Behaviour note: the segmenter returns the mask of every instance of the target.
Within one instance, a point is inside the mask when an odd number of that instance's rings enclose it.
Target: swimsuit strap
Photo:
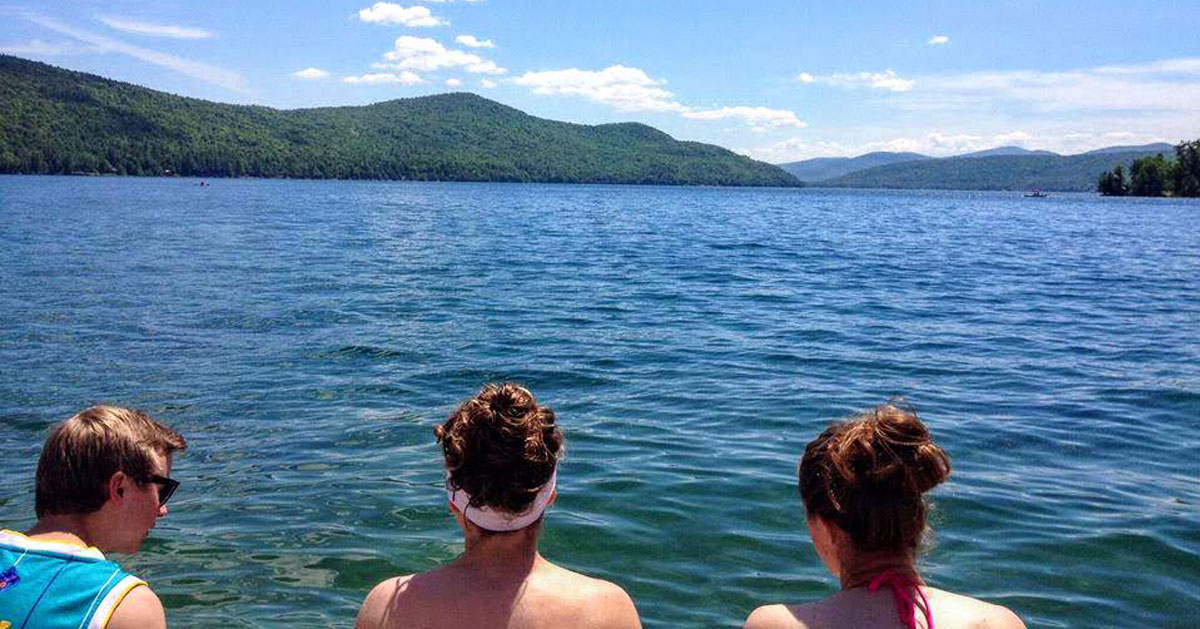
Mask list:
[[[869,585],[869,591],[874,592],[884,585],[892,588],[897,610],[902,620],[909,629],[916,629],[915,607],[916,603],[908,593],[910,588],[916,591],[921,601],[921,608],[924,613],[927,629],[934,629],[933,621],[930,607],[927,599],[916,581],[908,577],[893,571],[886,571],[873,578]]]

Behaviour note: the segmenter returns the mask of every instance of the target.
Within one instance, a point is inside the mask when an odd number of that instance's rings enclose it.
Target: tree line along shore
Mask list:
[[[1168,159],[1162,154],[1138,159],[1133,162],[1128,172],[1121,165],[1100,175],[1097,189],[1104,196],[1200,197],[1200,139],[1189,142],[1182,142],[1175,146],[1175,160]]]

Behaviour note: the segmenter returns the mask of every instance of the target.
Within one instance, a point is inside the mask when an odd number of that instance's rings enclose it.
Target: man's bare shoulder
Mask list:
[[[165,629],[166,625],[165,611],[159,598],[148,586],[140,585],[130,590],[116,608],[107,625],[108,629]]]
[[[546,569],[539,572],[535,583],[538,589],[550,593],[568,608],[575,608],[581,626],[620,629],[641,627],[640,620],[633,600],[623,588],[612,582],[584,575],[549,563]]]
[[[389,621],[396,613],[402,594],[407,588],[414,575],[405,575],[388,579],[378,584],[370,591],[360,609],[355,625],[356,629],[378,629],[388,626]]]

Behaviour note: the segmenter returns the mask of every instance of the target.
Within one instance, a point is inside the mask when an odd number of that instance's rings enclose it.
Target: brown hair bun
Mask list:
[[[948,455],[934,443],[928,430],[911,406],[886,403],[847,421],[833,425],[807,446],[800,467],[800,490],[808,516],[819,515],[848,533],[856,548],[867,552],[912,550],[918,545],[924,532],[927,507],[923,494],[944,481],[952,470]]]
[[[530,391],[516,384],[487,384],[477,395],[460,405],[441,426],[435,427],[435,434],[442,447],[451,487],[466,491],[471,497],[471,506],[497,508],[515,513],[524,512],[553,473],[563,448],[563,434],[556,425],[554,410],[540,405]]]

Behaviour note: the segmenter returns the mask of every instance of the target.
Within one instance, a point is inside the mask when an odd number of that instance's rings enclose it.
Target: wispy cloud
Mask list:
[[[897,105],[925,109],[945,109],[977,107],[980,102],[1022,104],[1037,112],[1132,111],[1175,111],[1200,115],[1200,58],[1180,58],[1144,63],[1065,71],[1014,70],[917,77],[918,90],[914,92],[912,101],[898,100]]]
[[[944,45],[950,43],[950,38],[945,35],[936,35],[927,40],[927,45]]]
[[[370,73],[357,76],[347,76],[342,78],[342,82],[349,84],[379,85],[384,84],[398,84],[408,86],[419,84],[424,82],[422,78],[415,73],[408,71],[404,71],[397,73]]]
[[[491,79],[483,78],[480,82],[481,86],[485,88],[489,89],[497,87],[497,82]]]
[[[295,72],[291,74],[292,77],[305,80],[318,80],[328,78],[331,74],[327,71],[313,67],[309,67]]]
[[[200,28],[173,25],[157,24],[114,17],[98,17],[99,21],[112,28],[133,34],[176,39],[204,39],[216,37],[214,33]]]
[[[68,42],[62,42],[50,43],[36,38],[26,43],[20,44],[0,44],[0,53],[15,55],[42,56],[59,56],[87,54],[102,52],[102,50],[93,46],[82,46],[76,43]]]
[[[795,76],[795,80],[801,83],[810,84],[814,83],[825,84],[845,88],[865,88],[898,92],[905,92],[914,88],[915,80],[902,78],[893,70],[889,69],[881,72],[838,73],[826,75],[815,75],[805,72],[801,72]]]
[[[127,55],[152,64],[159,65],[203,81],[243,94],[249,94],[250,91],[245,80],[239,73],[208,64],[189,60],[173,55],[133,45],[99,34],[69,26],[53,19],[31,14],[24,14],[27,19],[47,29],[92,46],[104,52],[114,52]]]
[[[472,35],[463,34],[465,35],[460,35],[455,38],[456,42],[471,48],[494,48],[495,44],[490,40],[481,40]]]
[[[1095,73],[1105,75],[1133,75],[1156,74],[1200,74],[1200,58],[1178,58],[1172,59],[1155,61],[1141,64],[1104,66],[1094,69]]]
[[[430,9],[418,5],[406,8],[398,4],[383,2],[378,2],[368,8],[361,9],[358,14],[360,20],[371,23],[395,25],[402,25],[408,27],[434,27],[448,25],[449,21],[433,15]]]
[[[433,72],[448,68],[460,68],[470,73],[498,75],[506,73],[507,69],[500,67],[490,60],[485,59],[475,54],[447,48],[434,39],[409,36],[401,36],[395,40],[393,49],[383,54],[385,62],[373,64],[377,69],[395,69],[419,72]]]

